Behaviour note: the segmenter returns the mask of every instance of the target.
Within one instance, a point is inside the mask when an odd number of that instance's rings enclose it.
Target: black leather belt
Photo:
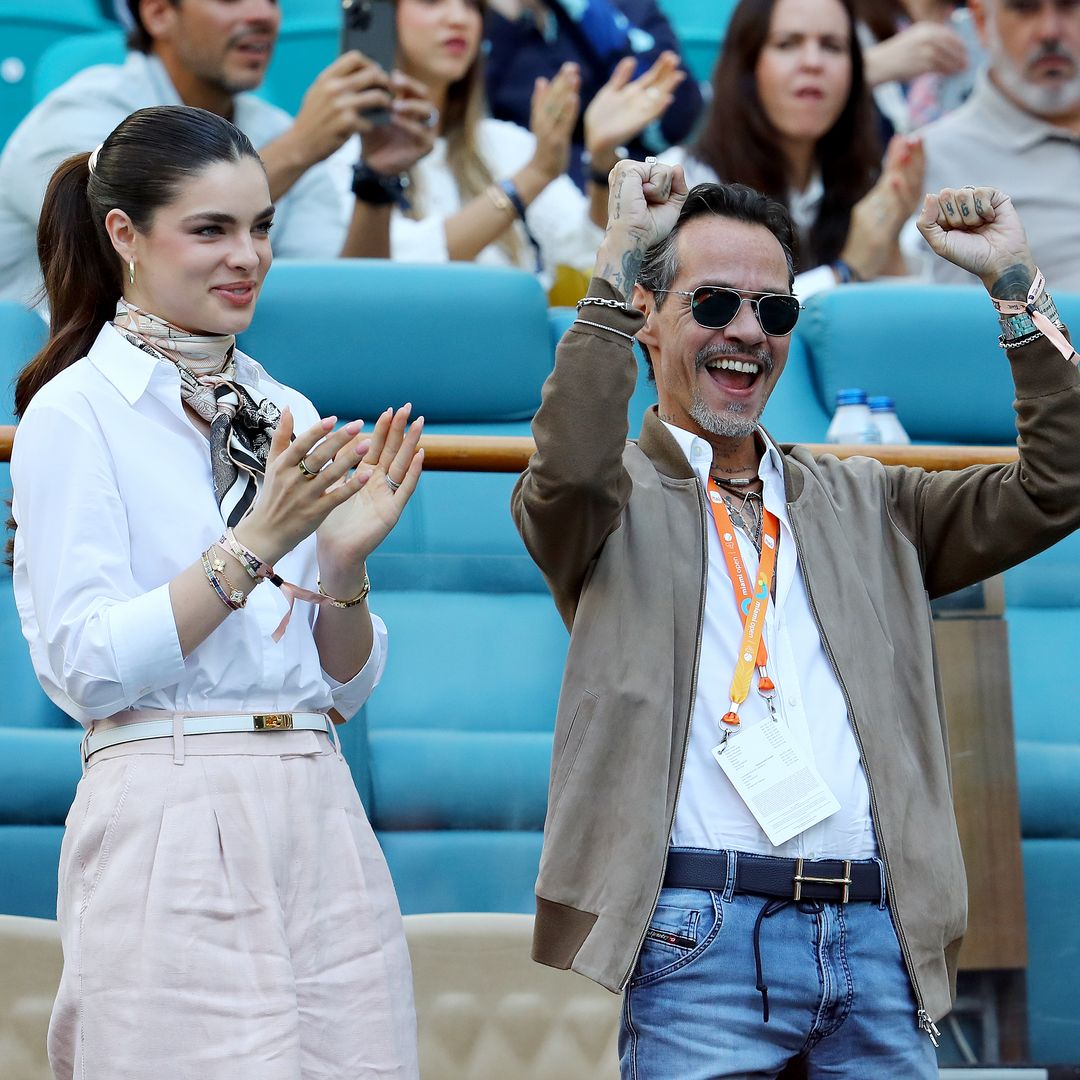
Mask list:
[[[856,862],[837,860],[809,861],[740,853],[736,857],[734,893],[772,897],[794,901],[811,900],[843,903],[861,901],[882,902],[882,877],[879,863],[875,860]],[[669,854],[663,885],[669,888],[692,888],[725,891],[729,872],[727,851],[702,851],[673,849]]]

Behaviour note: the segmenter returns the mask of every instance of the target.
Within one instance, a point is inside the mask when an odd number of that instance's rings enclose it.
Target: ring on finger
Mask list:
[[[391,492],[396,493],[399,489],[401,485],[393,480],[388,473],[384,474],[384,479]]]
[[[653,101],[657,100],[661,97],[661,93],[659,89],[655,87],[648,87],[645,92],[646,97]]]
[[[653,156],[649,156],[645,158],[645,165],[655,165],[658,163],[658,159]]]
[[[302,458],[297,464],[297,466],[302,475],[307,479],[311,479],[318,475],[318,470],[312,471],[307,465],[305,459]]]

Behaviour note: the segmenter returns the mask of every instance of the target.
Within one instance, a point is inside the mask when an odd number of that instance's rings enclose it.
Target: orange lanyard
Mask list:
[[[719,485],[710,477],[708,491],[711,509],[730,577],[737,606],[743,622],[743,634],[735,671],[731,682],[729,711],[722,716],[721,723],[733,729],[740,724],[738,710],[748,696],[754,667],[758,668],[758,691],[768,699],[776,688],[766,672],[767,652],[763,639],[764,625],[779,543],[779,522],[776,516],[763,507],[762,548],[757,577],[753,589],[738,547],[734,527]]]

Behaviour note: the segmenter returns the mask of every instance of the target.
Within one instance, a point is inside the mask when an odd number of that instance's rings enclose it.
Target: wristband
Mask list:
[[[411,183],[407,174],[391,175],[382,174],[373,169],[362,160],[353,167],[352,191],[357,200],[372,206],[385,206],[395,204],[404,211],[410,208],[406,193]]]
[[[509,201],[520,220],[525,221],[526,213],[526,207],[516,186],[512,180],[507,179],[502,181],[498,185]]]
[[[1025,300],[1007,300],[991,297],[991,301],[998,313],[1003,332],[1000,343],[1029,338],[1040,333],[1050,341],[1064,358],[1076,364],[1078,360],[1077,354],[1062,332],[1064,328],[1060,320],[1052,298],[1045,288],[1045,279],[1037,267]]]

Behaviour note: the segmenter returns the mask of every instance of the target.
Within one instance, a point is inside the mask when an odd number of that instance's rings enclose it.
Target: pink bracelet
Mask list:
[[[1057,349],[1065,359],[1070,360],[1075,364],[1080,363],[1080,359],[1060,329],[1044,314],[1037,309],[1036,305],[1045,288],[1045,280],[1041,271],[1036,267],[1034,279],[1029,289],[1026,300],[1020,301],[999,299],[991,296],[991,300],[998,313],[1006,317],[1027,314],[1038,329]]]
[[[228,528],[219,543],[227,547],[231,554],[241,563],[251,578],[268,580],[282,591],[289,601],[289,607],[278,626],[272,634],[272,639],[276,642],[280,641],[290,620],[295,601],[299,599],[315,604],[329,604],[331,599],[319,593],[304,589],[283,579],[270,564],[261,559],[236,538],[232,528]]]

